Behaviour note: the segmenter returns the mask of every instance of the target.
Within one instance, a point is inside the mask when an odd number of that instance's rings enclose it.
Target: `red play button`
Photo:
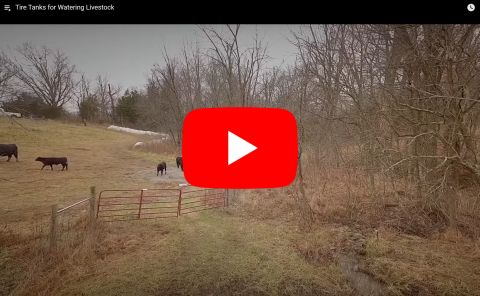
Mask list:
[[[188,183],[194,186],[212,188],[234,188],[238,189],[257,188],[275,188],[289,185],[295,178],[297,167],[298,148],[297,129],[295,117],[288,110],[269,108],[206,108],[192,111],[184,118],[182,152],[185,177]]]

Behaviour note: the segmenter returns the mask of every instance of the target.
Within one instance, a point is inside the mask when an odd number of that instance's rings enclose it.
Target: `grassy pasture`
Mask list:
[[[159,146],[155,152],[131,150],[136,141],[146,141],[148,137],[110,130],[100,126],[86,126],[24,119],[17,121],[28,130],[3,119],[0,123],[0,138],[2,143],[17,143],[20,162],[11,161],[7,163],[4,157],[0,163],[0,173],[2,190],[0,216],[11,232],[3,235],[4,241],[0,258],[6,269],[0,271],[0,276],[7,289],[0,290],[0,295],[5,295],[15,287],[12,295],[200,295],[231,295],[235,290],[236,295],[316,295],[322,291],[329,295],[351,295],[352,291],[332,262],[319,269],[304,261],[292,246],[291,241],[300,235],[295,227],[257,222],[245,218],[229,216],[225,211],[208,212],[170,219],[109,223],[100,225],[80,246],[59,248],[53,252],[42,250],[31,239],[36,235],[33,226],[34,221],[48,222],[51,205],[58,203],[61,208],[89,196],[89,186],[95,185],[98,191],[106,189],[131,189],[154,188],[159,185],[132,176],[136,171],[152,169],[152,175],[159,160],[165,160],[172,171],[176,169],[175,160],[176,152],[169,147],[164,147],[166,152],[159,156]],[[39,156],[68,157],[69,171],[63,171],[57,166],[40,171],[41,163],[33,161]],[[162,187],[172,187],[173,183]]]
[[[349,178],[348,191],[343,176],[332,171],[325,174],[331,184],[319,197],[319,210],[329,219],[308,232],[299,232],[296,221],[294,190],[291,186],[285,188],[247,191],[236,207],[182,216],[178,218],[110,223],[101,223],[84,235],[81,241],[72,245],[61,245],[53,250],[46,249],[35,239],[43,235],[34,225],[41,224],[47,228],[51,204],[66,206],[89,196],[89,186],[95,185],[98,191],[112,189],[171,188],[179,182],[154,183],[149,179],[135,177],[135,172],[149,170],[155,175],[155,166],[162,159],[172,171],[178,170],[174,161],[179,151],[168,145],[159,145],[133,151],[131,147],[138,141],[146,141],[150,137],[109,130],[105,127],[23,119],[17,121],[27,129],[0,118],[0,142],[18,144],[20,162],[7,162],[4,156],[0,160],[0,295],[256,295],[358,295],[344,277],[337,266],[332,250],[348,250],[352,232],[339,224],[345,213],[368,218],[376,208],[369,208],[362,182]],[[443,237],[423,239],[404,235],[389,228],[380,228],[378,241],[371,232],[366,231],[366,268],[372,276],[385,283],[390,295],[480,295],[480,245],[453,233],[447,233]],[[40,170],[42,164],[34,161],[37,156],[66,156],[69,161],[69,170],[61,172],[61,166]],[[309,186],[314,186],[315,177],[307,176]],[[348,208],[353,199],[355,209]],[[344,203],[345,196],[352,199]]]

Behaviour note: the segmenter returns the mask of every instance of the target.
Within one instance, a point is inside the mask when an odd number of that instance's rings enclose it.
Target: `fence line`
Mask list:
[[[87,218],[87,226],[95,219],[95,200],[96,190],[95,186],[90,186],[90,197],[77,202],[73,204],[63,208],[59,210],[57,204],[52,205],[51,212],[51,223],[49,239],[51,247],[55,247],[60,236],[60,230],[64,230],[61,232],[70,232],[72,227],[69,224],[66,230],[63,228],[64,224],[60,225],[60,217],[64,218],[66,213],[71,210],[87,203],[89,203],[88,212],[88,216],[84,217],[80,215],[76,221],[74,227],[80,222],[82,221],[82,218]],[[72,214],[68,216],[73,216]]]
[[[72,228],[69,224],[69,228],[61,233],[75,232],[81,236],[85,234],[85,229],[78,229],[79,224],[86,226],[90,225],[96,218],[110,218],[111,220],[101,220],[108,222],[127,220],[152,219],[178,217],[181,215],[210,209],[224,207],[228,205],[230,192],[225,189],[197,188],[187,184],[179,184],[179,189],[153,189],[131,190],[104,190],[99,193],[97,205],[96,203],[96,190],[95,186],[90,187],[90,197],[79,201],[60,209],[57,204],[52,205],[51,214],[51,222],[49,239],[51,248],[56,246],[60,233],[60,215],[65,216],[65,213],[88,203],[88,215],[80,215]],[[115,196],[105,196],[112,192]],[[71,239],[66,239],[69,241],[76,241]],[[74,215],[68,215],[69,218]]]
[[[56,212],[59,213],[60,213],[64,211],[74,207],[80,204],[90,200],[93,198],[90,197],[88,198],[87,198],[71,205],[61,209]]]

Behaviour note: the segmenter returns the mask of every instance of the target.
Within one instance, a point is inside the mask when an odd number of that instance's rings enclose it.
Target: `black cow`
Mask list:
[[[180,163],[180,167],[183,172],[183,160],[181,156],[179,161]]]
[[[163,174],[163,170],[165,170],[165,174],[167,173],[166,164],[167,163],[163,162],[159,164],[158,163],[157,170],[157,177],[158,175],[158,174],[160,171],[162,176]]]
[[[46,166],[50,166],[52,171],[53,169],[53,165],[57,165],[61,164],[62,166],[62,171],[65,169],[69,170],[68,169],[68,162],[66,157],[55,158],[51,157],[37,157],[35,161],[39,161],[43,163],[41,170]]]
[[[18,158],[18,147],[15,145],[17,144],[0,144],[0,156],[8,156],[7,162],[11,160],[12,155],[15,157],[17,162],[19,161]]]
[[[181,167],[180,166],[180,163],[182,159],[182,157],[177,157],[176,160],[177,168]]]

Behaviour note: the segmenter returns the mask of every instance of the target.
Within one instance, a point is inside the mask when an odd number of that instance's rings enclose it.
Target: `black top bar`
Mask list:
[[[340,24],[369,23],[383,23],[387,24],[414,23],[418,24],[433,23],[437,24],[444,23],[479,23],[480,16],[478,11],[480,7],[480,0],[465,1],[437,2],[426,3],[417,0],[378,2],[367,3],[363,1],[319,1],[302,3],[297,1],[286,1],[248,3],[244,1],[231,3],[225,2],[200,1],[190,2],[181,1],[117,2],[94,1],[90,2],[63,2],[20,2],[3,3],[0,12],[0,24],[196,24],[238,23],[243,24],[317,24],[321,23]],[[470,3],[476,6],[472,12],[467,8]]]

